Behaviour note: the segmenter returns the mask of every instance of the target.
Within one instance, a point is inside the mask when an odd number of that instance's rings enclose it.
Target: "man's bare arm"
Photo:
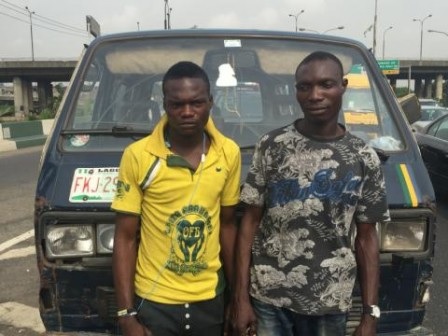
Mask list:
[[[249,294],[250,272],[251,252],[255,234],[260,224],[263,213],[263,208],[255,206],[247,206],[240,225],[237,238],[236,251],[236,265],[235,286],[233,295],[234,309],[234,315],[233,322],[235,330],[239,334],[244,333],[255,323],[256,318],[251,305]]]
[[[114,240],[113,263],[113,270],[114,284],[116,295],[118,310],[134,308],[134,283],[137,254],[137,246],[138,248],[137,238],[139,226],[139,217],[135,215],[131,215],[118,213],[116,216],[116,224]],[[119,323],[124,335],[150,335],[149,331],[140,324],[134,316],[124,316],[119,318]]]
[[[221,256],[226,277],[227,281],[229,282],[230,286],[233,286],[234,278],[234,265],[235,261],[234,256],[236,244],[237,225],[236,220],[236,206],[222,206],[220,212],[220,234]]]
[[[366,223],[361,224],[357,224],[357,234],[355,242],[355,254],[356,258],[363,305],[378,305],[379,274],[379,245],[377,233],[374,224]],[[376,335],[376,319],[369,315],[363,314],[360,325],[356,330],[355,335]]]

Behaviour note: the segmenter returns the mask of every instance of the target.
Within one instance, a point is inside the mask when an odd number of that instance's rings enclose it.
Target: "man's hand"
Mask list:
[[[151,331],[142,324],[133,316],[128,316],[126,317],[121,317],[119,323],[120,327],[123,334],[123,336],[152,336],[152,335]]]
[[[246,335],[250,336],[256,334],[256,316],[254,312],[251,304],[248,299],[239,300],[241,299],[234,299],[232,306],[232,317],[233,335],[238,336],[242,335]]]
[[[232,309],[231,304],[226,304],[225,310],[224,323],[224,328],[223,335],[226,336],[232,336],[233,334],[233,328],[231,318],[231,313]]]
[[[356,336],[375,336],[376,334],[377,319],[369,315],[363,314],[360,323],[356,329],[353,335]]]

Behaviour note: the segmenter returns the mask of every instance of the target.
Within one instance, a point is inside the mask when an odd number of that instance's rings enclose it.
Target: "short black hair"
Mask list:
[[[192,62],[188,61],[181,61],[171,66],[165,74],[163,78],[162,85],[162,91],[165,96],[165,86],[167,81],[170,80],[185,78],[195,78],[202,79],[206,85],[207,89],[207,92],[210,96],[210,82],[208,77],[205,71],[198,65]]]
[[[299,69],[299,68],[306,64],[310,63],[310,62],[318,60],[319,61],[331,60],[336,63],[340,71],[341,77],[341,79],[344,75],[344,72],[342,63],[338,57],[331,53],[323,51],[315,51],[304,58],[299,64],[296,69],[295,75],[296,73],[296,76]]]

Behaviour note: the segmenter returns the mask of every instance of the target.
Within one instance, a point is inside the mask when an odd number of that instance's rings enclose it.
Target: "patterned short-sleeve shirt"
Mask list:
[[[362,140],[346,132],[344,136],[330,141],[320,141],[304,137],[292,124],[283,128],[275,130],[262,137],[256,147],[251,167],[241,193],[241,200],[247,204],[264,207],[264,214],[252,248],[251,295],[259,300],[303,314],[316,315],[346,311],[351,307],[351,298],[356,275],[356,262],[351,243],[352,222],[375,223],[389,219],[384,180],[379,159],[375,151]]]

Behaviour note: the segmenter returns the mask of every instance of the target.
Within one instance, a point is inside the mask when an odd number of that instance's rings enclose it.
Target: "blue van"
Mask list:
[[[339,118],[349,131],[363,139],[377,150],[382,161],[386,180],[388,201],[392,220],[377,227],[380,244],[381,276],[379,302],[382,313],[378,325],[378,335],[431,335],[432,331],[422,326],[432,280],[435,233],[435,198],[433,189],[405,114],[370,51],[357,41],[324,35],[248,30],[214,30],[192,29],[124,33],[96,38],[85,50],[72,77],[43,151],[35,199],[35,231],[38,267],[40,276],[40,313],[48,335],[74,335],[119,334],[112,277],[111,259],[114,231],[114,213],[109,209],[116,189],[118,167],[123,150],[129,144],[151,133],[154,126],[163,114],[162,76],[170,66],[181,60],[189,60],[201,65],[210,77],[215,104],[211,115],[220,130],[240,144],[243,166],[242,179],[246,175],[252,156],[254,145],[260,136],[268,131],[290,123],[303,113],[295,99],[294,74],[297,64],[312,51],[323,50],[333,53],[342,61],[346,75],[363,79],[362,87],[349,86]],[[359,289],[355,288],[353,305],[350,311],[347,334],[352,333],[361,317],[361,302]]]

